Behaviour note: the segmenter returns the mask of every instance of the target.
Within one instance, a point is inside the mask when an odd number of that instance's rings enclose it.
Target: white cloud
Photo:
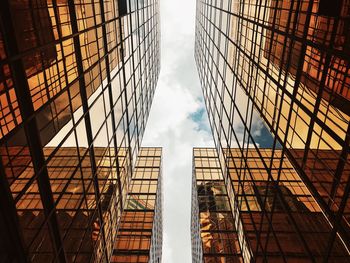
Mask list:
[[[163,258],[164,262],[191,262],[190,218],[191,200],[192,153],[193,146],[213,146],[211,135],[209,132],[199,128],[199,123],[194,122],[189,116],[196,112],[203,106],[197,98],[178,80],[169,86],[167,75],[162,72],[147,126],[143,142],[143,146],[163,146],[163,174],[164,182],[163,186],[164,200],[164,231]]]
[[[162,58],[161,73],[143,141],[143,146],[163,146],[163,163],[164,223],[163,261],[169,263],[180,263],[192,262],[191,253],[190,219],[191,201],[192,151],[193,146],[213,146],[212,138],[208,127],[201,129],[208,124],[207,120],[194,121],[191,115],[203,109],[202,96],[194,60],[195,1],[181,0],[176,1],[170,0],[161,0],[161,14]]]

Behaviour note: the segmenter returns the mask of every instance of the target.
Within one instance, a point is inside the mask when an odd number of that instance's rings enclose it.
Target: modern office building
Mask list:
[[[158,263],[162,262],[162,168],[161,159],[162,153],[161,148],[141,148],[136,164],[130,189],[127,198],[126,205],[123,212],[119,229],[114,247],[114,253],[111,262],[121,262]]]
[[[161,160],[161,148],[140,148],[132,177],[127,173],[127,167],[120,167],[119,173],[115,168],[115,154],[114,149],[98,147],[94,148],[99,169],[98,177],[100,200],[100,207],[103,220],[101,224],[96,204],[96,192],[94,188],[89,158],[84,160],[79,166],[79,156],[87,150],[81,147],[78,153],[75,147],[61,147],[56,155],[47,167],[50,175],[50,187],[57,203],[55,209],[57,220],[63,237],[62,242],[65,249],[66,258],[68,262],[149,262],[150,255],[155,263],[157,258],[161,258],[162,226]],[[50,239],[50,230],[45,224],[45,217],[38,186],[33,184],[19,200],[17,207],[17,212],[20,229],[19,230],[24,240],[31,243],[31,251],[30,260],[34,262],[51,262],[54,256]],[[23,187],[31,177],[34,171],[33,166],[29,165],[21,175],[11,186],[11,190],[14,197],[20,195]],[[118,163],[124,163],[128,155],[125,150],[119,152]],[[49,156],[55,148],[44,148],[45,156]]]
[[[160,69],[160,47],[159,4],[157,0],[134,1],[41,0],[37,1],[21,0],[6,0],[0,2],[0,198],[0,262],[108,262],[112,256],[121,213],[127,202],[127,195],[154,93]]]
[[[344,250],[338,247],[342,243],[347,254],[350,247],[350,204],[349,200],[350,186],[349,174],[350,168],[349,146],[350,142],[349,49],[349,29],[350,1],[292,1],[288,0],[251,2],[197,0],[195,56],[205,101],[221,165],[226,184],[232,173],[254,173],[254,169],[247,164],[251,153],[256,154],[256,160],[268,176],[268,183],[281,190],[271,190],[275,199],[282,198],[286,188],[276,187],[281,185],[283,166],[286,162],[291,164],[327,219],[329,226],[324,228],[326,240],[322,252],[313,251],[313,245],[303,233],[305,226],[292,214],[288,213],[288,219],[298,231],[299,242],[303,244],[309,261],[338,262],[337,256],[344,256]],[[256,246],[252,253],[241,252],[247,261],[250,253],[252,259],[258,261],[260,255],[266,260],[273,260],[267,245]],[[260,229],[250,225],[256,233],[256,244],[264,242],[263,234]],[[284,247],[280,243],[277,247],[283,263],[288,261],[288,256],[283,254]],[[243,165],[233,169],[228,166],[237,158],[243,161]],[[268,217],[276,217],[276,205],[270,210],[264,210]],[[236,229],[244,221],[235,219]],[[240,239],[241,243],[248,238],[247,233]],[[267,231],[269,238],[273,232],[268,227]],[[316,234],[310,234],[315,240],[319,240]],[[227,150],[232,148],[239,149],[234,152]],[[288,201],[283,201],[286,210]],[[262,146],[271,150],[260,150]],[[234,214],[239,214],[239,208]],[[277,174],[273,171],[277,167]]]
[[[194,148],[193,153],[192,217],[192,249],[194,262],[321,262],[325,260],[329,262],[348,262],[349,258],[346,248],[339,237],[335,238],[333,252],[328,261],[325,256],[329,234],[331,227],[319,206],[302,180],[288,160],[284,158],[281,168],[279,164],[283,150],[261,149],[262,159],[256,149],[249,149],[246,158],[242,158],[240,149],[236,148],[228,149],[233,157],[228,164],[229,174],[226,185],[215,148]],[[274,177],[279,177],[279,185],[272,183],[261,159],[267,162],[273,160],[271,171]]]
[[[193,153],[192,197],[191,229],[192,247],[192,263],[201,263],[224,262],[231,263],[242,262],[241,252],[236,229],[234,223],[230,202],[226,186],[222,174],[217,156],[216,149],[212,148],[194,148]]]

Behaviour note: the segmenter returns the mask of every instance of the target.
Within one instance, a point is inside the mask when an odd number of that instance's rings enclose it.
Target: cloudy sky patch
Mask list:
[[[184,263],[191,262],[191,246],[190,225],[192,158],[192,147],[197,146],[213,147],[212,138],[203,101],[197,72],[194,59],[195,1],[181,0],[161,0],[161,7],[161,72],[143,140],[143,146],[163,146],[163,163],[164,223],[163,261],[169,263]]]

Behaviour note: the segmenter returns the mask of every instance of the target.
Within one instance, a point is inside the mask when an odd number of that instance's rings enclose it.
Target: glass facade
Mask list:
[[[194,262],[244,262],[279,262],[321,262],[325,259],[329,262],[347,262],[349,259],[347,251],[341,239],[337,236],[333,245],[333,252],[328,261],[325,255],[331,228],[330,224],[308,189],[292,166],[288,159],[284,158],[280,168],[279,164],[281,159],[282,150],[260,149],[262,159],[256,149],[249,149],[246,157],[242,158],[239,148],[226,149],[225,153],[233,157],[228,162],[229,176],[225,182],[215,148],[194,148],[193,153],[194,168],[192,194],[192,249]],[[271,172],[274,179],[279,178],[279,184],[272,183],[262,161],[272,162]]]
[[[113,253],[117,227],[122,210],[127,203],[127,195],[156,86],[160,68],[160,41],[159,4],[157,0],[123,0],[113,1],[91,0],[6,0],[0,2],[0,198],[0,262],[107,262]]]
[[[238,234],[234,224],[233,215],[227,190],[221,170],[216,151],[214,148],[194,148],[193,153],[192,199],[191,229],[192,245],[192,262],[197,263],[214,263],[219,262],[236,263],[243,262],[240,247],[238,240]]]
[[[162,229],[161,157],[161,148],[140,148],[139,155],[131,178],[124,161],[127,157],[126,149],[121,150],[117,159],[114,149],[94,147],[98,164],[99,199],[96,203],[96,193],[89,155],[83,160],[78,159],[80,155],[86,151],[85,147],[78,150],[72,147],[61,147],[56,155],[47,167],[50,177],[50,184],[55,204],[55,214],[62,239],[62,244],[67,262],[156,262],[157,258],[161,259]],[[22,174],[11,186],[12,197],[17,200],[16,209],[18,220],[19,231],[26,244],[30,244],[28,254],[29,262],[54,262],[55,254],[51,239],[51,232],[45,216],[41,194],[37,184],[32,184],[22,196],[22,189],[30,179],[33,172],[33,165],[28,165]],[[45,157],[50,155],[54,148],[44,148]],[[116,162],[125,164],[118,171],[115,167]],[[6,242],[8,237],[4,231],[1,242]],[[140,258],[134,258],[134,254],[140,254]],[[2,256],[6,256],[6,251],[3,251]],[[6,263],[9,258],[4,257]]]
[[[254,173],[253,167],[247,166],[248,157],[253,151],[267,178],[267,185],[251,190],[242,188],[244,193],[251,195],[261,194],[281,197],[290,191],[282,185],[283,164],[290,163],[309,192],[305,197],[310,195],[316,203],[320,212],[326,216],[326,221],[315,216],[314,222],[307,225],[292,215],[293,209],[289,209],[288,217],[295,227],[299,242],[304,245],[303,252],[299,250],[300,259],[292,259],[296,262],[329,262],[348,261],[350,258],[337,258],[346,256],[350,247],[349,202],[350,185],[349,174],[350,165],[349,148],[350,143],[349,50],[350,29],[349,24],[350,1],[303,0],[299,1],[287,0],[277,1],[273,0],[253,1],[227,0],[197,0],[195,57],[208,114],[225,180],[227,183],[234,173]],[[262,228],[253,228],[256,235],[254,251],[242,252],[245,259],[264,260],[273,260],[272,254],[263,238]],[[318,223],[323,231],[319,249],[315,248],[313,242],[318,241],[318,235],[305,236],[306,228],[311,234]],[[282,262],[290,262],[291,252],[281,244],[277,245]],[[270,208],[265,207],[263,212],[274,219],[278,212],[277,200],[275,205]],[[237,158],[243,161],[242,167],[233,169],[229,164]],[[261,149],[262,141],[269,137],[268,150]],[[241,243],[248,242],[248,232],[240,239]],[[272,243],[271,230],[267,228],[268,235]],[[245,225],[244,219],[240,219],[237,228],[241,224]],[[231,148],[239,149],[234,152],[226,150]],[[288,207],[288,201],[283,201],[284,207]],[[234,198],[239,198],[240,193],[236,193]],[[307,202],[306,211],[311,209]],[[254,182],[259,180],[252,176]],[[268,198],[262,198],[267,203]],[[275,234],[274,239],[280,239]]]
[[[116,243],[114,245],[114,253],[111,262],[146,262],[157,263],[162,261],[162,181],[161,148],[141,148],[136,164],[129,192],[127,198],[125,207],[122,215]]]

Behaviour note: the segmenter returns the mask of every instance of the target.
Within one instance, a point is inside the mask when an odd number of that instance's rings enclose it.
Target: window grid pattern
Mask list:
[[[0,2],[0,152],[1,201],[5,205],[0,209],[1,257],[4,261],[35,262],[106,262],[111,258],[116,233],[114,226],[118,225],[122,209],[126,203],[127,195],[158,78],[160,67],[159,4],[157,0],[136,1],[132,0],[111,1],[89,0],[72,0],[38,1],[18,0]],[[119,15],[119,5],[122,1],[127,8],[127,12]]]
[[[255,173],[253,178],[267,177],[270,182],[279,186],[287,175],[283,166],[287,157],[299,175],[331,225],[322,257],[313,258],[318,252],[313,251],[305,243],[305,257],[312,261],[330,261],[339,256],[338,240],[340,236],[347,250],[350,244],[349,231],[349,204],[350,183],[348,179],[350,158],[349,159],[350,127],[348,63],[349,1],[336,1],[331,5],[326,1],[301,1],[285,0],[281,1],[197,0],[196,20],[195,57],[206,106],[225,179],[229,179],[228,161],[232,156],[226,156],[226,148],[240,148],[239,159],[246,159],[252,148],[256,150],[264,168],[258,172],[252,167],[247,167],[248,173]],[[270,147],[273,152],[267,153],[259,149],[259,123],[268,128],[273,137]],[[267,255],[264,244],[260,249],[261,256],[266,259]],[[242,247],[244,257],[248,260],[253,251],[245,253]],[[274,154],[278,149],[282,149],[280,156]],[[282,258],[285,262],[289,257],[283,254]],[[265,160],[264,154],[271,155]],[[298,221],[292,223],[297,227]],[[235,212],[240,212],[236,206]]]
[[[146,173],[144,165],[138,166],[140,162],[137,162],[131,183],[129,192],[127,198],[127,203],[123,212],[114,248],[113,256],[111,262],[161,262],[162,254],[162,185],[161,162],[153,163],[154,157],[161,158],[161,148],[140,148],[139,157],[150,161],[154,164],[148,166],[148,170]]]
[[[230,202],[222,174],[218,164],[218,160],[215,148],[193,148],[193,155],[192,197],[191,228],[192,236],[192,256],[193,262],[199,262],[211,263],[223,261],[233,263],[243,262],[240,247],[238,240],[238,234],[234,225],[233,217]]]

